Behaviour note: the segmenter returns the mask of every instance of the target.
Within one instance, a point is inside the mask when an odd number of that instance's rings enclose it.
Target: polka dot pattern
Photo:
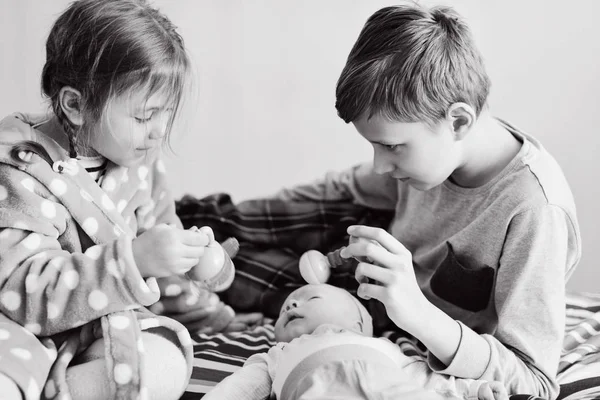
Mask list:
[[[122,269],[117,261],[113,259],[110,259],[106,264],[106,268],[108,272],[116,278],[120,280],[123,276],[124,271],[122,271]]]
[[[5,186],[1,185],[0,186],[0,201],[2,201],[8,198],[8,192]]]
[[[51,219],[55,218],[57,213],[54,203],[48,200],[43,200],[41,204],[41,211],[44,217]]]
[[[108,298],[105,293],[99,290],[93,290],[88,297],[88,302],[91,308],[95,309],[93,310],[99,311],[105,308],[108,304]]]
[[[79,282],[79,274],[77,271],[73,270],[68,270],[63,273],[61,277],[63,283],[68,289],[73,290],[78,286]]]
[[[58,270],[61,269],[64,264],[66,260],[64,257],[55,257],[49,262],[48,266],[49,266]]]
[[[163,161],[159,159],[159,160],[156,161],[155,165],[156,169],[158,172],[163,174],[167,172],[166,171],[165,165]]]
[[[39,234],[35,233],[31,233],[20,243],[29,250],[35,250],[39,248],[41,243],[41,237]]]
[[[114,191],[116,189],[117,183],[115,179],[113,177],[109,176],[105,178],[102,183],[102,187],[105,191],[110,192]]]
[[[67,185],[62,179],[56,178],[50,182],[50,189],[56,196],[60,196],[64,195],[67,191]]]
[[[56,305],[52,303],[48,303],[47,308],[47,316],[49,319],[53,319],[57,318],[60,314],[61,309]]]
[[[199,297],[193,294],[187,297],[185,301],[186,305],[191,306],[195,305],[199,299]]]
[[[147,176],[149,171],[147,167],[145,166],[140,166],[138,169],[137,173],[140,180],[145,180]]]
[[[120,315],[115,315],[117,316],[111,316],[109,319],[111,326],[115,328],[116,329],[122,330],[127,329],[130,325],[130,319],[124,316]]]
[[[109,211],[113,210],[115,207],[115,206],[112,200],[106,194],[102,196],[101,203],[103,208]]]
[[[87,256],[94,260],[98,260],[100,257],[102,253],[102,246],[97,245],[95,246],[90,247],[83,253]]]
[[[31,192],[33,192],[35,187],[35,183],[31,178],[27,177],[28,178],[24,178],[21,182],[21,185]]]
[[[10,338],[11,337],[10,332],[4,329],[0,329],[0,340],[6,340]]]
[[[116,365],[113,370],[115,382],[120,385],[124,385],[130,382],[133,376],[133,372],[130,366],[126,364],[120,364]]]
[[[121,214],[127,205],[127,201],[123,199],[121,199],[117,204],[117,211]]]
[[[180,285],[176,284],[169,284],[165,289],[164,294],[165,296],[170,297],[174,297],[180,295],[183,291]]]
[[[12,354],[16,357],[26,361],[31,360],[32,356],[31,352],[28,350],[21,348],[14,348],[10,349],[10,351],[11,355]]]
[[[15,311],[16,310],[20,307],[21,303],[21,297],[17,292],[11,291],[5,291],[0,298],[0,300],[4,306],[6,308],[11,311]]]
[[[89,217],[83,222],[82,226],[84,230],[88,234],[93,236],[94,235],[98,232],[98,228],[99,228],[98,222],[95,218],[91,217]]]

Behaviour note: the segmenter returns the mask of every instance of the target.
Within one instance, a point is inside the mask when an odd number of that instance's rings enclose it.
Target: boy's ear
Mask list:
[[[59,95],[59,99],[60,105],[65,115],[73,125],[78,126],[83,125],[82,100],[81,93],[77,90],[68,86],[66,86],[60,89]]]
[[[457,103],[453,103],[448,109],[446,116],[447,120],[452,124],[452,130],[456,140],[462,140],[468,133],[476,120],[476,114],[474,109],[466,103],[459,102]]]

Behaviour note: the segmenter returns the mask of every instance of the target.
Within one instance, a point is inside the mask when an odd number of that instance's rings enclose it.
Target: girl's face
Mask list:
[[[149,97],[141,90],[114,98],[108,105],[104,115],[92,130],[89,140],[90,146],[98,153],[118,165],[128,167],[136,164],[159,149],[163,141],[172,110],[169,98],[164,92],[157,92]]]
[[[388,174],[393,178],[400,180],[419,190],[428,190],[444,182],[460,165],[460,144],[454,137],[453,132],[447,128],[447,124],[439,124],[432,128],[424,123],[408,123],[391,121],[380,115],[376,115],[368,119],[364,116],[354,122],[357,131],[370,142],[374,150],[374,171],[379,174]]]
[[[290,294],[281,308],[280,315],[275,324],[275,336],[277,341],[288,342],[304,334],[310,334],[319,326],[325,324],[331,324],[350,329],[356,328],[361,318],[358,308],[351,298],[349,293],[346,293],[341,289],[325,284],[316,285],[310,284],[297,289]]]

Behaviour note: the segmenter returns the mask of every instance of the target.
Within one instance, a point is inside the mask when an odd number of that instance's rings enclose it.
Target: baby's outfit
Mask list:
[[[369,337],[331,325],[322,325],[311,334],[303,335],[287,343],[279,343],[266,353],[255,354],[248,359],[242,368],[219,384],[207,395],[206,400],[219,399],[240,399],[255,400],[273,396],[278,399],[294,400],[299,399],[305,400],[326,398],[395,400],[400,398],[421,399],[477,399],[479,388],[485,382],[468,379],[459,379],[434,373],[422,358],[405,356],[399,347],[387,339]]]

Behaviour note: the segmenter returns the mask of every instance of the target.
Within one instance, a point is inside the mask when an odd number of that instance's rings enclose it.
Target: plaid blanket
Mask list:
[[[393,212],[376,210],[346,202],[292,202],[275,199],[250,200],[234,205],[229,195],[221,193],[199,199],[186,195],[176,204],[176,211],[186,229],[192,226],[211,226],[218,241],[235,236],[241,245],[235,260],[236,275],[232,286],[221,295],[221,299],[237,311],[261,311],[265,316],[275,318],[288,294],[305,283],[299,272],[299,257],[305,251],[315,249],[324,252],[332,251],[348,243],[347,227],[356,223],[387,228],[393,216]],[[358,284],[354,278],[355,261],[351,261],[333,270],[328,283],[344,288],[355,295]],[[380,332],[391,324],[380,302],[362,300],[373,316],[376,332]]]
[[[216,194],[200,199],[186,196],[177,203],[176,210],[185,227],[209,225],[214,230],[217,241],[236,236],[240,243],[240,250],[235,259],[236,277],[230,289],[222,294],[222,299],[238,311],[259,311],[272,318],[276,317],[284,300],[291,291],[304,284],[299,272],[298,262],[300,254],[312,248],[327,253],[348,243],[347,227],[354,224],[363,224],[387,228],[393,216],[392,212],[375,210],[344,202],[288,202],[275,199],[265,199],[246,201],[235,205],[227,194]],[[561,386],[560,399],[577,400],[600,398],[600,296],[571,294],[568,299],[566,336],[558,375]],[[195,357],[192,379],[182,400],[200,399],[210,388],[240,367],[251,354],[266,351],[275,344],[273,327],[268,320],[264,325],[242,332],[222,333],[213,335],[193,334]],[[403,332],[389,321],[382,304],[374,300],[367,302],[362,300],[373,316],[376,334],[385,336],[400,346],[406,354],[424,355],[425,349],[421,343]],[[329,283],[342,287],[355,294],[359,283],[355,282],[352,262],[333,270]],[[537,399],[528,395],[512,395],[510,400]]]

